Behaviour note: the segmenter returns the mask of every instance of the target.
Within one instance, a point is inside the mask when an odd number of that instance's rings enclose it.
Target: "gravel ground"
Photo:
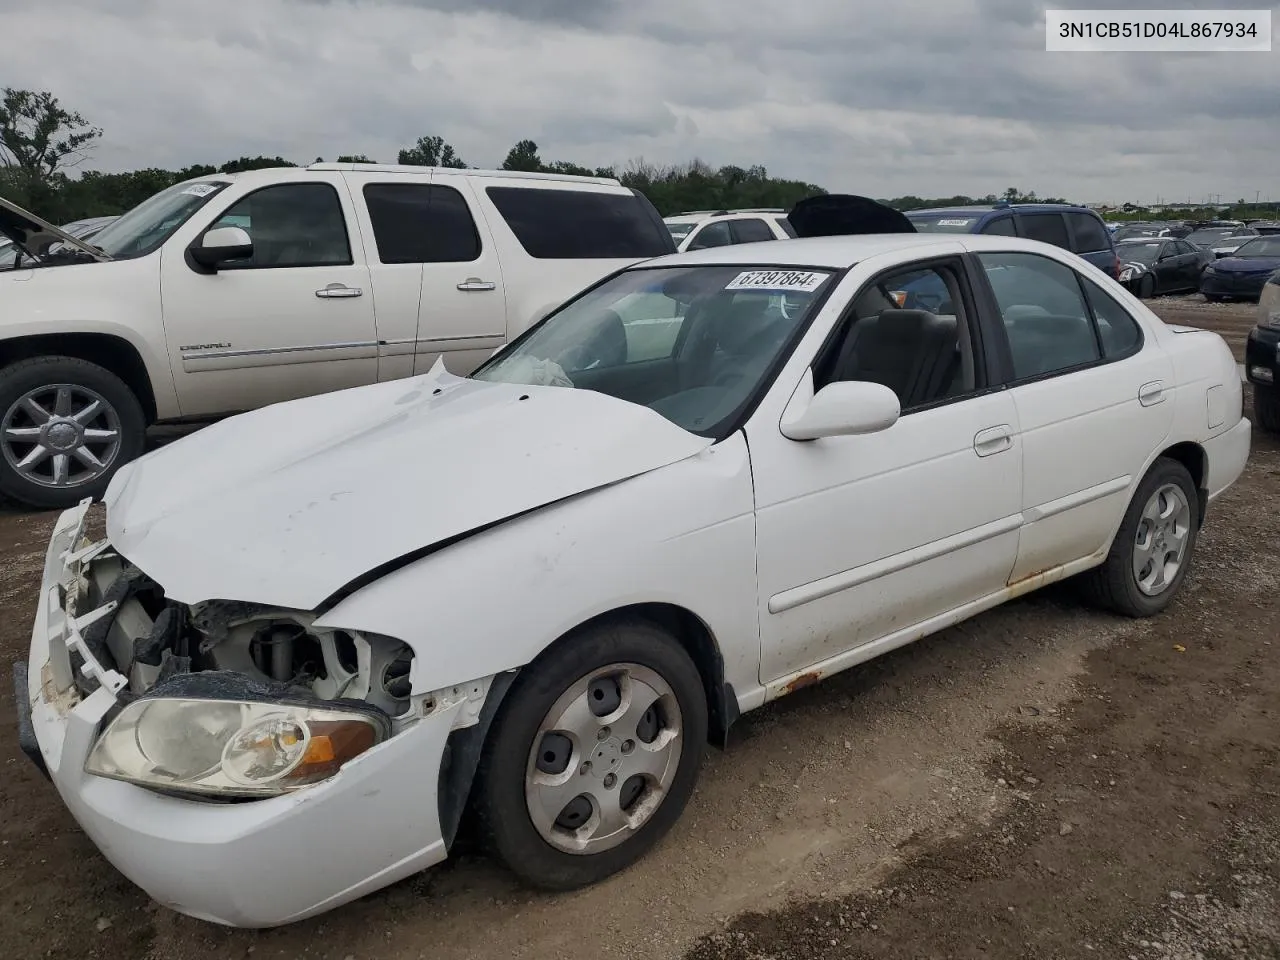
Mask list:
[[[1172,610],[1157,620],[1133,622],[1090,612],[1065,584],[1018,601],[744,717],[727,752],[711,752],[691,807],[670,838],[635,868],[592,889],[556,896],[525,892],[494,864],[466,850],[447,864],[297,928],[260,932],[222,930],[157,908],[112,869],[67,815],[55,793],[18,754],[9,689],[0,690],[0,949],[5,956],[63,958],[313,958],[649,957],[658,958],[911,957],[1280,957],[1280,779],[1275,732],[1280,700],[1280,606],[1277,602],[1280,443],[1257,433],[1248,473],[1211,513],[1191,579]],[[51,516],[9,511],[0,516],[0,660],[25,654],[32,599]],[[1152,304],[1167,320],[1217,329],[1240,351],[1253,309],[1165,297]],[[334,833],[358,835],[359,824],[334,824]]]

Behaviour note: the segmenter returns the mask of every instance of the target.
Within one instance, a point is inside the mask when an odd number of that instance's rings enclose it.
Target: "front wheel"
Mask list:
[[[1129,617],[1150,617],[1164,610],[1174,598],[1189,568],[1197,540],[1200,511],[1198,491],[1187,468],[1173,459],[1159,458],[1139,486],[1130,504],[1104,563],[1082,577],[1081,584],[1089,598],[1099,606]]]
[[[1155,279],[1148,274],[1139,281],[1137,296],[1141,299],[1150,299],[1154,297],[1155,293]]]
[[[542,889],[567,890],[597,882],[638,860],[677,822],[693,790],[707,734],[707,706],[701,676],[687,652],[666,631],[644,621],[628,621],[592,627],[558,645],[523,671],[511,688],[495,723],[478,771],[476,809],[484,840],[517,876]]]
[[[1264,387],[1253,384],[1253,402],[1256,422],[1265,430],[1272,433],[1280,433],[1280,392],[1273,388]]]
[[[146,422],[140,402],[127,385],[107,369],[77,358],[54,356],[22,360],[0,369],[0,491],[23,504],[40,508],[65,509],[88,497],[100,498],[117,469],[143,452]]]

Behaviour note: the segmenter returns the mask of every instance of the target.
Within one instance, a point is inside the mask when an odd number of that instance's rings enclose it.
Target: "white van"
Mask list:
[[[569,297],[625,265],[675,251],[670,234],[649,200],[612,179],[392,165],[319,163],[305,168],[276,168],[198,178],[172,186],[140,204],[86,243],[0,199],[0,231],[30,254],[0,276],[0,491],[31,506],[63,507],[102,493],[115,469],[141,453],[148,423],[211,418],[303,396],[423,373],[440,357],[454,374],[467,374],[495,350]],[[55,253],[40,254],[52,236],[63,242]]]

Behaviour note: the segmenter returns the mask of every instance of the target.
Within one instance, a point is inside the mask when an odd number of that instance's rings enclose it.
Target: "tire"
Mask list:
[[[1280,433],[1280,392],[1275,389],[1251,384],[1253,392],[1253,403],[1256,423],[1264,430],[1271,433]]]
[[[481,758],[473,797],[480,840],[526,884],[545,890],[569,890],[595,883],[633,864],[658,842],[678,820],[693,791],[707,737],[707,703],[701,677],[689,654],[667,632],[643,620],[625,620],[588,627],[547,651],[517,677],[499,712]],[[607,804],[616,795],[618,808],[643,821],[609,834],[597,796]],[[647,762],[653,769],[664,763],[665,794],[634,770]],[[563,712],[566,703],[578,705],[581,735],[568,738],[551,730],[573,731]],[[660,683],[667,686],[656,706],[638,715]],[[600,849],[569,852],[585,836]],[[623,685],[613,683],[625,665]],[[534,810],[541,810],[541,826],[535,822]],[[644,807],[656,800],[657,804],[645,814]],[[561,810],[553,823],[549,811]],[[580,784],[584,793],[570,797]]]
[[[104,368],[84,360],[63,356],[48,356],[22,360],[0,369],[0,492],[29,507],[65,510],[89,496],[99,500],[117,469],[143,453],[146,421],[139,399],[122,380]]]
[[[1210,303],[1217,303],[1224,302],[1225,298],[1221,295],[1203,294],[1206,301]]]
[[[1155,294],[1155,280],[1152,276],[1148,275],[1140,280],[1137,290],[1137,295],[1139,299],[1151,299]]]
[[[1122,615],[1136,618],[1149,617],[1162,612],[1173,599],[1182,584],[1192,561],[1197,540],[1200,516],[1199,494],[1188,470],[1179,462],[1166,458],[1158,458],[1141,482],[1125,514],[1104,564],[1081,576],[1081,585],[1088,599],[1098,606]],[[1182,496],[1177,525],[1186,541],[1176,569],[1169,577],[1165,566],[1165,583],[1154,593],[1143,589],[1137,572],[1140,529],[1146,531],[1145,540],[1161,551],[1176,541],[1172,533],[1156,534],[1144,516],[1158,494],[1166,494],[1162,503],[1175,501],[1177,496],[1169,496],[1175,488]],[[1153,559],[1151,567],[1143,567],[1159,578]]]

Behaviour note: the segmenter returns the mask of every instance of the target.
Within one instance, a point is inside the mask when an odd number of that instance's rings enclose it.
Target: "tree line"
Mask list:
[[[50,92],[5,88],[0,97],[0,195],[55,223],[123,213],[165,187],[195,177],[269,167],[300,165],[280,156],[241,157],[215,165],[197,164],[178,170],[151,168],[119,173],[85,170],[73,176],[85,163],[103,133],[79,113],[65,108]],[[537,142],[523,138],[510,149],[499,169],[614,178],[646,195],[663,216],[685,211],[757,207],[789,209],[802,198],[828,193],[820,185],[771,176],[762,165],[713,167],[697,159],[683,164],[657,165],[636,158],[622,167],[587,167],[565,160],[543,160]],[[900,210],[1001,202],[1068,202],[1060,197],[1037,198],[1035,193],[1009,187],[1002,194],[926,198],[910,195],[880,201]],[[452,145],[438,135],[426,135],[398,152],[396,163],[468,169],[469,165]],[[366,155],[338,154],[335,162],[377,162]],[[1265,216],[1268,211],[1256,212],[1241,199],[1236,217]],[[1144,213],[1137,207],[1116,213],[1119,219],[1138,219]],[[1204,218],[1223,214],[1206,209],[1187,215]]]

